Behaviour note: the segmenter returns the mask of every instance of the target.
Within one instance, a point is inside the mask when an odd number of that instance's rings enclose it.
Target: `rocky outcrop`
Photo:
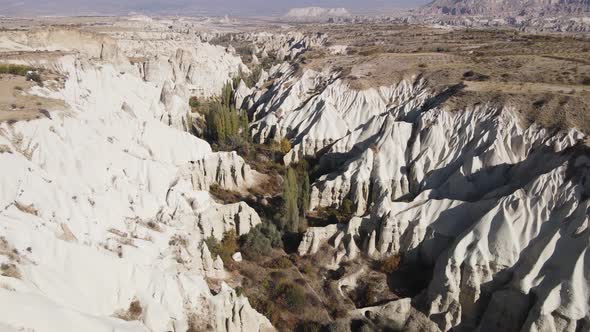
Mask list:
[[[581,305],[574,297],[550,295],[555,283],[531,283],[532,280],[553,280],[560,285],[578,278],[575,266],[579,254],[569,253],[572,260],[559,263],[559,271],[573,271],[555,275],[552,270],[541,268],[563,252],[574,249],[556,246],[557,239],[549,234],[563,234],[569,243],[579,241],[575,234],[582,234],[587,217],[586,213],[588,201],[585,197],[589,161],[579,143],[582,136],[574,131],[552,135],[534,126],[523,130],[510,110],[489,111],[484,108],[453,113],[432,111],[421,116],[413,138],[406,141],[409,149],[396,155],[407,164],[390,163],[392,169],[406,169],[399,180],[384,185],[378,172],[370,183],[373,208],[362,222],[363,226],[344,229],[333,237],[357,239],[357,246],[367,254],[374,257],[402,254],[408,259],[435,265],[435,271],[424,301],[428,306],[427,313],[444,331],[457,326],[479,327],[478,317],[483,313],[493,318],[502,305],[485,305],[503,287],[510,287],[517,301],[534,291],[537,301],[528,303],[510,324],[543,329],[549,324],[558,324],[554,315],[544,316],[533,308],[557,302],[556,308],[572,308]],[[353,188],[365,179],[362,169],[372,162],[373,152],[365,152],[335,175],[329,175],[330,182],[321,179],[313,188],[328,188],[330,184],[343,183],[339,188]],[[350,249],[344,248],[335,254],[336,263],[349,255]],[[579,319],[574,312],[561,309],[571,324]],[[352,197],[357,205],[365,207],[367,203],[353,192]]]
[[[399,85],[358,91],[351,88],[339,78],[340,72],[326,72],[304,71],[301,77],[295,74],[294,69],[289,67],[279,67],[270,76],[278,76],[271,88],[261,95],[253,96],[251,101],[254,120],[251,127],[253,138],[261,143],[286,137],[291,140],[293,148],[285,157],[285,163],[295,162],[306,156],[312,156],[356,130],[358,135],[366,129],[360,127],[376,116],[393,110],[396,117],[414,116],[408,112],[416,109],[424,101],[426,94],[423,83],[419,78],[414,81],[402,81]]]
[[[66,78],[63,88],[51,91],[51,83],[27,92],[64,100],[69,108],[53,111],[49,117],[33,121],[0,124],[0,145],[8,147],[12,153],[0,153],[2,172],[0,179],[0,263],[11,266],[11,275],[0,275],[0,321],[3,326],[40,331],[66,331],[83,326],[85,331],[126,330],[133,331],[163,331],[172,330],[261,331],[273,329],[268,320],[252,309],[245,298],[238,296],[226,285],[213,295],[205,279],[226,277],[220,257],[214,260],[202,240],[209,235],[221,238],[223,232],[233,229],[241,235],[261,221],[255,211],[243,203],[224,205],[215,202],[206,191],[211,184],[234,190],[244,190],[256,180],[257,173],[251,171],[237,155],[229,153],[213,153],[207,143],[177,128],[173,122],[162,123],[161,117],[182,100],[183,87],[170,83],[165,87],[144,80],[132,67],[88,57],[83,53],[72,55],[62,55],[45,63]],[[135,314],[128,317],[132,302]],[[51,317],[51,319],[31,319],[31,317]],[[15,306],[28,310],[12,310]]]
[[[369,320],[372,324],[372,329],[391,329],[399,331],[430,331],[435,332],[441,330],[422,313],[416,310],[411,304],[411,299],[407,298],[389,302],[389,303],[380,306],[364,308],[353,312],[352,316],[356,318],[364,318]]]
[[[188,166],[188,170],[191,175],[191,180],[193,184],[193,188],[197,190],[208,190],[211,185],[215,184],[226,190],[241,191],[256,184],[259,180],[263,178],[263,175],[251,169],[249,165],[234,151],[232,152],[221,152],[209,154],[205,158],[192,162]]]
[[[207,98],[219,95],[223,86],[241,72],[248,73],[249,69],[243,64],[239,56],[228,52],[223,48],[198,41],[183,41],[157,40],[145,45],[143,40],[127,39],[119,35],[118,43],[127,56],[133,59],[138,59],[135,64],[140,76],[146,81],[162,89],[161,96],[162,102],[165,106],[164,113],[160,115],[162,121],[176,128],[188,130],[186,115],[190,110],[187,100],[192,96]]]
[[[586,0],[547,1],[539,0],[531,0],[523,1],[519,0],[485,1],[461,0],[462,1],[436,0],[423,7],[421,11],[425,13],[431,13],[451,15],[495,15],[499,16],[508,15],[514,15],[537,14],[541,13],[546,14],[578,14],[590,12],[590,3]]]
[[[378,259],[393,255],[403,255],[405,261],[434,266],[434,275],[426,291],[413,302],[444,332],[454,328],[524,330],[563,330],[582,326],[588,313],[584,261],[587,240],[584,236],[588,220],[588,179],[590,167],[584,135],[577,130],[551,131],[535,125],[523,125],[516,110],[509,105],[480,104],[452,110],[443,108],[444,93],[437,95],[422,80],[404,81],[392,87],[361,91],[352,91],[331,72],[307,72],[295,77],[288,68],[276,68],[275,84],[264,93],[253,96],[252,108],[255,120],[252,126],[253,138],[262,141],[288,136],[293,143],[293,150],[287,154],[286,163],[298,160],[303,155],[320,155],[320,168],[332,171],[318,179],[312,186],[311,208],[340,206],[346,198],[353,202],[355,216],[349,223],[308,229],[299,247],[300,255],[310,255],[322,250],[333,257],[327,267],[336,269],[340,263],[363,256]],[[505,303],[515,303],[507,310]]]
[[[305,7],[301,8],[294,8],[290,9],[283,19],[298,21],[310,21],[327,20],[333,18],[347,17],[351,16],[350,12],[344,8],[332,8],[310,7]]]

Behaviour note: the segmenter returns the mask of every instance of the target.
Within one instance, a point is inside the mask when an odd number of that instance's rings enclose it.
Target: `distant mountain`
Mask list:
[[[590,0],[435,0],[418,10],[422,13],[429,14],[463,15],[514,16],[539,15],[568,14],[586,14],[590,13]]]
[[[311,18],[332,17],[336,17],[351,16],[348,10],[344,8],[332,8],[310,7],[306,7],[302,8],[291,8],[285,17],[298,18]]]

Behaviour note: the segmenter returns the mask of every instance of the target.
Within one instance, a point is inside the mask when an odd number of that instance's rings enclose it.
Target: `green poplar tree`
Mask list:
[[[300,200],[299,205],[301,208],[301,212],[304,218],[309,208],[310,200],[310,183],[309,176],[305,170],[303,176],[303,181],[301,185],[300,194]]]
[[[284,223],[283,228],[287,229],[293,232],[298,232],[299,223],[298,192],[299,190],[297,181],[296,172],[292,168],[288,168],[283,187],[284,214]]]

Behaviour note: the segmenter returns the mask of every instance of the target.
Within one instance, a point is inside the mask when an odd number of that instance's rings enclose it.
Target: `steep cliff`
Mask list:
[[[260,141],[288,137],[293,143],[293,148],[286,156],[285,163],[297,161],[303,156],[317,158],[323,169],[331,170],[313,183],[310,208],[340,207],[345,199],[352,201],[355,215],[348,223],[309,228],[299,247],[299,255],[311,255],[328,246],[333,257],[327,267],[335,269],[344,262],[366,257],[377,259],[401,254],[406,262],[433,266],[434,272],[428,288],[412,302],[444,331],[456,328],[487,330],[564,330],[583,327],[589,312],[585,260],[588,243],[587,235],[590,160],[584,134],[575,129],[557,131],[524,124],[514,106],[482,103],[451,110],[444,103],[448,91],[436,92],[420,77],[403,80],[392,86],[359,91],[352,89],[332,72],[306,71],[298,76],[282,68],[269,90],[254,97],[252,133]]]
[[[73,46],[72,53],[40,61],[30,60],[35,65],[50,68],[66,79],[64,85],[50,84],[24,92],[64,100],[67,109],[50,109],[46,118],[32,121],[0,124],[0,136],[2,175],[0,179],[0,244],[2,271],[0,278],[0,322],[8,327],[33,329],[37,331],[75,330],[82,327],[87,331],[123,330],[136,331],[192,330],[239,331],[273,330],[270,322],[250,307],[248,301],[224,284],[215,295],[210,290],[206,279],[226,277],[220,257],[214,260],[202,240],[210,235],[220,239],[228,229],[242,235],[261,221],[256,212],[245,203],[226,205],[215,202],[207,191],[212,183],[231,190],[245,190],[262,175],[250,169],[236,153],[213,153],[207,143],[177,128],[174,121],[161,122],[161,114],[170,114],[170,104],[188,105],[179,82],[154,83],[145,81],[123,57],[120,62],[79,51]]]

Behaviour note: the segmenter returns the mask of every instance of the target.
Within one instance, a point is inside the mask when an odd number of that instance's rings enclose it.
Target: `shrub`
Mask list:
[[[354,205],[352,201],[350,199],[346,198],[345,198],[342,203],[342,209],[341,211],[343,215],[348,216],[352,216],[354,207],[353,207]]]
[[[213,259],[216,259],[219,255],[225,264],[230,263],[232,254],[236,252],[238,248],[237,236],[235,230],[230,230],[224,234],[222,241],[220,243],[213,235],[204,240],[208,248],[211,253]]]
[[[116,315],[119,318],[123,320],[130,321],[134,321],[139,320],[143,312],[143,309],[140,302],[137,300],[135,300],[130,303],[129,308],[125,311],[118,312]]]
[[[274,324],[278,322],[280,318],[281,312],[280,308],[272,302],[266,299],[262,298],[254,297],[256,298],[248,298],[252,306],[257,311],[261,313],[266,317]]]
[[[379,270],[384,273],[389,274],[397,270],[398,269],[401,262],[401,258],[399,255],[395,255],[383,259],[379,264]]]
[[[201,102],[200,102],[199,98],[195,97],[191,97],[189,100],[189,106],[193,108],[199,108],[201,106]]]
[[[280,270],[276,271],[274,271],[270,273],[271,278],[276,282],[282,282],[286,280],[287,279],[287,275],[284,271]]]
[[[283,138],[280,142],[279,145],[281,153],[286,154],[292,149],[291,144],[287,138]]]
[[[34,68],[28,66],[11,64],[0,64],[0,74],[9,74],[21,76],[26,76],[28,72],[31,72],[35,70]]]
[[[224,236],[221,242],[221,247],[222,249],[221,256],[224,262],[230,261],[231,257],[238,249],[238,238],[236,232],[232,229],[224,234]]]
[[[252,70],[250,74],[244,74],[240,69],[239,74],[239,76],[244,82],[248,88],[251,88],[256,85],[256,84],[260,78],[262,71],[261,67],[259,66],[255,66]]]
[[[274,224],[267,222],[265,222],[261,224],[256,226],[256,227],[265,237],[269,239],[270,243],[273,248],[281,248],[282,246],[282,236],[281,234]]]
[[[304,263],[299,269],[301,273],[309,275],[310,274],[313,272],[313,268],[311,264],[307,263]]]
[[[281,256],[277,258],[272,260],[265,265],[269,268],[278,269],[287,269],[293,266],[292,262],[290,261],[288,257],[284,256]]]
[[[257,260],[266,255],[270,253],[272,249],[271,241],[262,233],[258,227],[256,227],[250,231],[250,232],[243,236],[242,245],[241,249],[243,254],[248,258],[252,260]]]
[[[227,190],[223,188],[217,184],[213,184],[209,187],[209,191],[213,196],[226,204],[236,203],[242,200],[242,194],[238,192],[229,190]]]
[[[301,323],[296,327],[295,331],[300,332],[318,332],[322,331],[322,324],[317,322],[311,321],[306,321]]]
[[[204,241],[211,254],[211,255],[214,260],[218,256],[221,251],[221,245],[219,241],[213,236],[207,237]]]
[[[0,275],[7,277],[19,279],[23,278],[17,266],[11,263],[2,263],[0,266]]]
[[[300,286],[292,283],[283,283],[277,288],[276,293],[277,299],[285,304],[291,311],[298,312],[302,310],[305,303],[305,293],[304,289]]]
[[[26,79],[30,81],[33,81],[39,84],[42,84],[42,79],[39,73],[35,71],[31,71],[26,74]]]
[[[273,248],[280,248],[283,246],[282,239],[282,235],[276,227],[275,225],[269,222],[263,222],[250,230],[250,232],[242,236],[241,241],[241,251],[248,259],[257,260],[264,256],[266,256],[271,252]]]

